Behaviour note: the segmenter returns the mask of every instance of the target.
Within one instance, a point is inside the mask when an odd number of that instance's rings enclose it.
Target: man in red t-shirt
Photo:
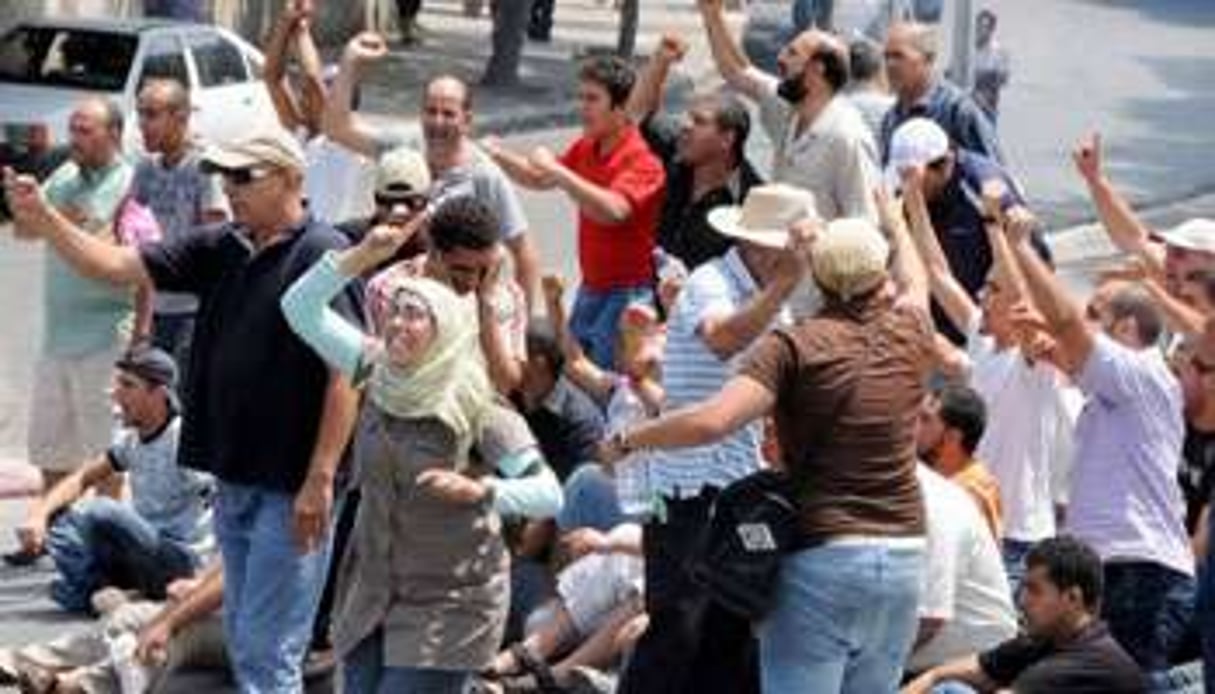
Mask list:
[[[618,318],[625,307],[635,301],[652,301],[653,259],[656,229],[662,205],[665,175],[661,161],[650,151],[637,126],[630,120],[625,106],[636,78],[630,65],[615,57],[600,57],[587,60],[580,69],[579,111],[584,133],[558,158],[546,147],[536,147],[528,157],[507,151],[492,139],[483,143],[486,149],[513,180],[526,187],[538,190],[560,188],[578,205],[578,254],[582,281],[570,319],[570,328],[593,361],[603,368],[613,368]]]

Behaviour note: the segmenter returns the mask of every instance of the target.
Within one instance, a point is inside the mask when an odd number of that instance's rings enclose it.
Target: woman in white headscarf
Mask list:
[[[477,314],[474,305],[434,279],[400,277],[386,290],[390,299],[381,335],[366,335],[327,306],[346,283],[387,258],[425,222],[419,217],[403,227],[375,227],[356,248],[326,255],[284,294],[282,308],[291,327],[329,363],[367,387],[367,397],[354,443],[356,471],[362,501],[341,570],[334,619],[334,645],[341,659],[346,692],[463,692],[471,676],[490,662],[501,640],[509,599],[507,549],[500,535],[500,514],[548,517],[560,507],[561,491],[519,415],[495,402],[478,344]],[[474,448],[483,460],[497,469],[499,477],[473,476],[468,460]]]

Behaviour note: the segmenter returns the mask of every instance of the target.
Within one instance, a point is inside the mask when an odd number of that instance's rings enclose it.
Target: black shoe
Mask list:
[[[34,552],[23,549],[0,555],[4,563],[13,567],[27,567],[37,562],[46,552]]]

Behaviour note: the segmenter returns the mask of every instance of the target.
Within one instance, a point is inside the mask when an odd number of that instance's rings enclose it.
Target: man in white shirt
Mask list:
[[[986,650],[1014,636],[1017,630],[1016,616],[1008,583],[996,544],[972,499],[961,488],[921,463],[917,471],[927,513],[928,549],[920,607],[920,629],[906,669],[914,674],[974,652]]]

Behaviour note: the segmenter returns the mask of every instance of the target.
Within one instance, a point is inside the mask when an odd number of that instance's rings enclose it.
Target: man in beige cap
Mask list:
[[[774,414],[783,467],[797,483],[803,548],[786,555],[777,585],[774,606],[758,629],[763,691],[895,692],[916,633],[918,597],[924,558],[925,519],[915,468],[916,413],[933,359],[933,333],[928,311],[928,285],[923,266],[912,249],[899,212],[886,212],[890,242],[867,220],[835,220],[816,236],[811,252],[811,271],[826,303],[817,316],[763,336],[742,361],[736,375],[708,399],[627,431],[610,445],[608,459],[616,459],[634,449],[704,446],[721,440],[768,413]]]
[[[654,521],[645,526],[643,544],[649,577],[645,607],[651,621],[624,675],[621,692],[757,691],[754,642],[748,622],[718,607],[693,583],[686,567],[698,533],[708,521],[711,504],[718,490],[758,470],[761,459],[762,425],[756,420],[714,445],[670,451],[649,461],[649,480],[665,509],[665,522]],[[693,405],[713,396],[730,378],[746,352],[772,325],[789,322],[784,305],[806,272],[805,244],[816,225],[815,199],[812,193],[781,184],[751,187],[743,205],[716,207],[707,216],[708,225],[735,245],[723,255],[701,265],[690,276],[670,314],[663,363],[662,383],[668,408]],[[796,228],[800,245],[791,247],[791,228]]]
[[[212,473],[218,480],[215,527],[224,563],[226,640],[241,691],[300,691],[302,664],[328,560],[330,517],[335,470],[354,423],[358,399],[347,381],[335,375],[288,327],[279,310],[280,294],[326,251],[346,245],[336,231],[308,215],[301,196],[304,157],[294,137],[276,127],[206,152],[203,163],[222,177],[234,221],[174,240],[135,248],[114,246],[88,234],[48,204],[32,178],[6,174],[5,185],[11,208],[23,227],[47,240],[55,253],[82,275],[120,285],[152,284],[160,289],[193,293],[201,297],[192,357],[186,368],[188,398],[180,441],[178,464]],[[358,317],[358,297],[351,293],[337,298],[334,308],[352,318]]]

